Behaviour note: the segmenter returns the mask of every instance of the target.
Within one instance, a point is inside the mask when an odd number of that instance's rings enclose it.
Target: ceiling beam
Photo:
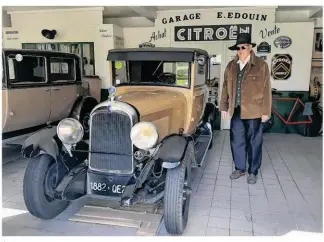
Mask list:
[[[322,16],[323,8],[321,7],[314,7],[313,9],[309,10],[309,18],[315,18],[321,16]]]
[[[140,6],[132,6],[128,7],[130,8],[137,13],[141,15],[141,16],[146,18],[150,21],[154,23],[155,23],[155,20],[157,16],[156,11],[155,9],[152,9],[148,7]]]

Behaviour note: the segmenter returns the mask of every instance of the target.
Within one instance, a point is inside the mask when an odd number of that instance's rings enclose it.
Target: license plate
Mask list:
[[[124,192],[129,180],[132,176],[124,176],[112,175],[114,176],[109,175],[97,174],[88,172],[88,193],[93,194],[107,196],[121,197]]]
[[[93,193],[103,193],[109,195],[118,196],[124,193],[125,187],[127,186],[119,184],[114,184],[103,182],[90,182],[90,189],[92,192]]]

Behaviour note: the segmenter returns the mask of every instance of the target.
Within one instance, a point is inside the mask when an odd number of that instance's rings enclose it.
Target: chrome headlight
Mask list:
[[[64,144],[71,145],[75,144],[82,140],[84,133],[84,132],[83,128],[81,124],[78,120],[71,118],[66,118],[59,122],[58,126],[57,127],[57,133],[59,138]]]
[[[158,140],[158,134],[156,126],[152,123],[148,122],[139,122],[132,127],[130,136],[133,143],[137,148],[145,150],[152,148],[157,142]]]

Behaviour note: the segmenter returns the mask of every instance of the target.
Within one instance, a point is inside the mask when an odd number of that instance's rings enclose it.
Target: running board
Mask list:
[[[138,229],[136,235],[139,236],[152,236],[157,235],[159,227],[161,221],[163,216],[162,214],[133,211],[120,210],[115,208],[96,206],[86,205],[75,214],[69,220],[77,222],[100,224],[118,226],[137,228]]]
[[[197,132],[194,136],[195,142],[195,154],[196,160],[198,167],[201,167],[202,166],[206,156],[212,137],[213,134],[209,126],[206,123],[206,126],[201,128],[198,133]]]

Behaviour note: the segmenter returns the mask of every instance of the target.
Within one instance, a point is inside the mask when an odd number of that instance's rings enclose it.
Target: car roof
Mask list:
[[[21,49],[7,48],[3,48],[2,51],[4,53],[16,53],[33,54],[38,54],[36,53],[43,55],[61,56],[63,56],[75,58],[80,58],[77,54],[69,53],[58,51],[43,50],[29,49]]]
[[[113,49],[109,50],[109,53],[126,52],[177,52],[192,53],[196,53],[202,55],[208,56],[208,52],[204,50],[197,48],[188,48],[170,47],[146,47],[144,48],[129,48],[117,49]]]

